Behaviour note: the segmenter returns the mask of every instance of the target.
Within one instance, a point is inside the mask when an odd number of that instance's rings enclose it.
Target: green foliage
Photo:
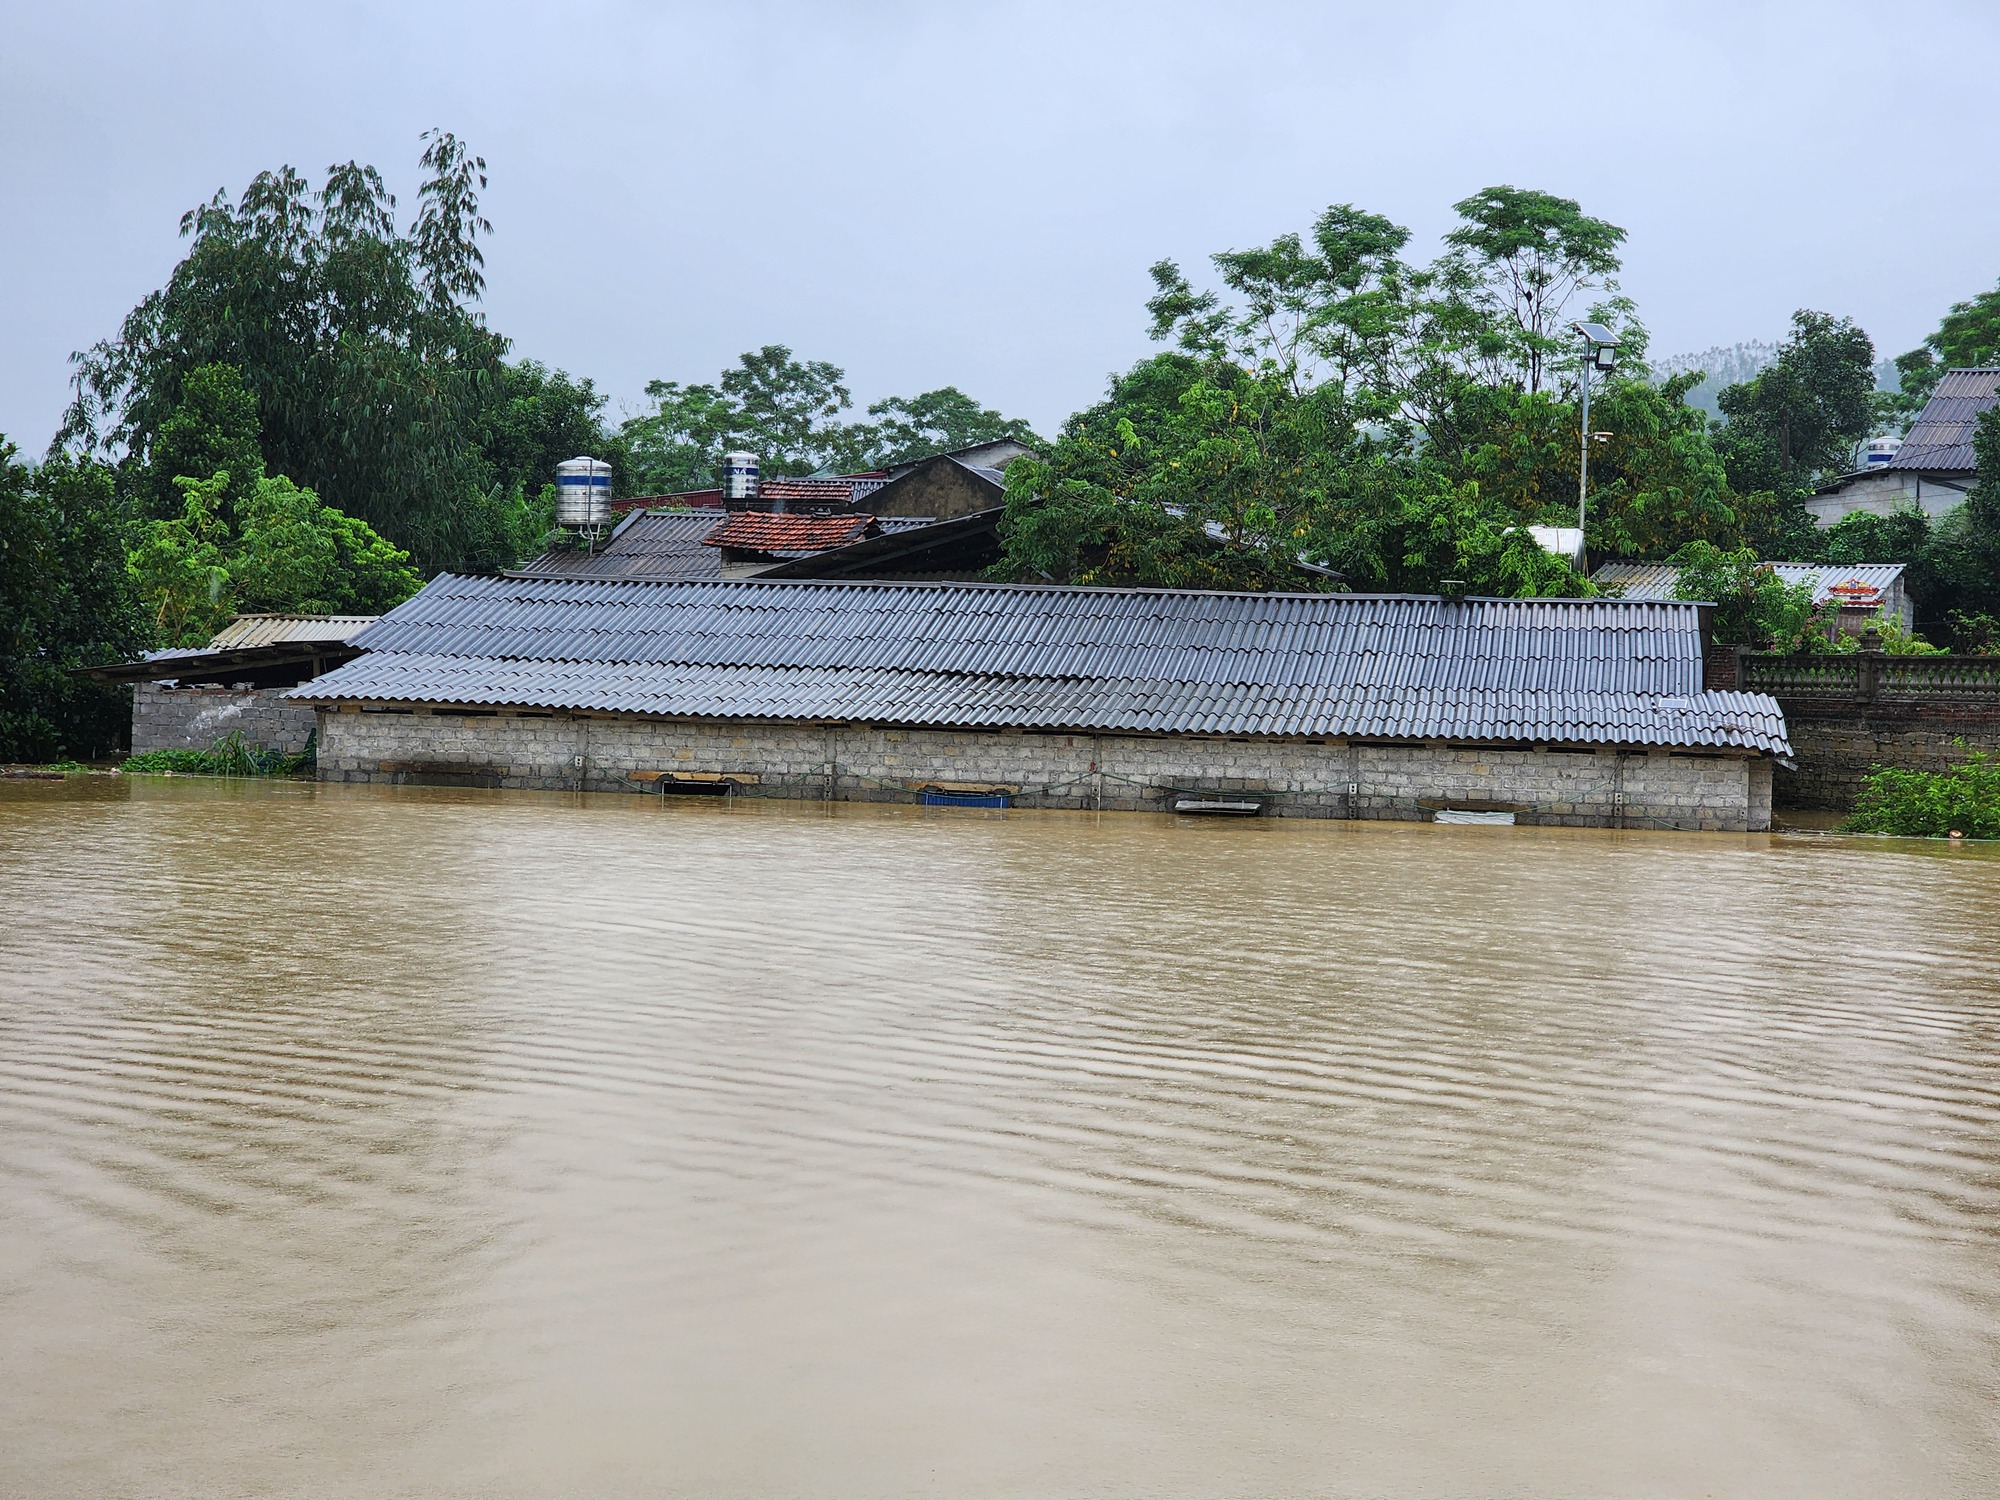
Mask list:
[[[414,554],[425,569],[475,566],[491,525],[493,472],[482,452],[482,425],[495,398],[505,345],[471,308],[484,284],[479,236],[492,230],[477,208],[485,164],[448,133],[431,132],[421,162],[428,172],[410,230],[397,231],[394,200],[375,169],[351,162],[331,168],[316,191],[290,166],[258,175],[233,204],[222,193],[181,220],[190,247],[162,289],[146,296],[125,320],[118,335],[82,353],[62,441],[123,453],[150,498],[152,519],[174,520],[172,480],[227,471],[246,487],[248,470],[236,440],[244,408],[204,371],[231,366],[255,401],[264,466],[296,479]]]
[[[1900,378],[1900,391],[1891,403],[1892,409],[1906,418],[1915,416],[1923,407],[1946,369],[1988,366],[2000,362],[2000,289],[1993,289],[1951,306],[1938,327],[1919,347],[1898,357],[1895,362]]]
[[[207,477],[224,471],[232,477],[218,507],[225,523],[234,524],[237,507],[264,472],[256,398],[243,384],[241,372],[229,364],[213,363],[192,368],[181,378],[177,401],[162,422],[144,464],[130,475],[140,517],[169,520],[181,513],[182,499],[176,480],[183,477]]]
[[[238,730],[218,740],[207,750],[165,749],[145,752],[127,757],[119,768],[126,773],[230,776],[235,777],[278,777],[295,775],[312,768],[316,754],[311,747],[297,754],[246,745]]]
[[[1773,362],[1750,381],[1723,389],[1717,401],[1727,420],[1715,441],[1730,483],[1738,493],[1771,492],[1784,500],[1804,494],[1820,476],[1845,471],[1855,445],[1866,437],[1875,414],[1873,344],[1850,320],[1802,309],[1793,315],[1793,330]]]
[[[1967,838],[2000,839],[2000,759],[1986,751],[1973,751],[1964,762],[1939,773],[1878,767],[1869,774],[1845,827],[1851,831],[1913,837],[1946,837],[1956,832]]]
[[[1387,592],[1447,592],[1494,597],[1589,597],[1598,591],[1565,561],[1542,548],[1504,505],[1483,498],[1477,481],[1458,481],[1427,463],[1383,461],[1350,474],[1351,490],[1328,507],[1314,533],[1314,554],[1343,573],[1354,590]]]
[[[479,440],[488,491],[534,495],[553,483],[557,465],[578,455],[596,457],[612,463],[613,493],[627,493],[629,463],[622,439],[606,431],[601,415],[607,400],[587,377],[581,380],[532,360],[501,363],[495,370],[491,393],[480,417]]]
[[[1590,311],[1621,326],[1637,361],[1645,336],[1610,279],[1624,232],[1555,196],[1502,186],[1463,201],[1447,254],[1426,269],[1402,264],[1407,230],[1346,204],[1331,206],[1307,233],[1211,257],[1222,289],[1199,291],[1172,260],[1152,267],[1151,336],[1178,346],[1119,377],[1105,402],[1069,420],[1046,463],[1011,469],[1001,577],[1192,584],[1226,562],[1232,576],[1295,588],[1301,556],[1338,568],[1355,588],[1440,589],[1530,595],[1594,593],[1568,563],[1535,545],[1529,524],[1574,524],[1578,454],[1575,341],[1563,321],[1568,305],[1588,289],[1611,296]],[[1702,416],[1683,401],[1694,376],[1656,387],[1634,376],[1612,382],[1592,414],[1613,438],[1594,453],[1590,543],[1601,552],[1663,556],[1694,536],[1735,543],[1763,504],[1731,493]]]
[[[96,756],[117,745],[130,720],[130,692],[69,676],[70,668],[128,658],[144,648],[147,636],[124,569],[125,515],[108,472],[102,466],[59,457],[32,471],[18,460],[16,448],[0,437],[0,760],[42,761],[61,755]]]
[[[1488,188],[1454,205],[1462,223],[1445,237],[1451,249],[1449,284],[1482,313],[1499,338],[1499,349],[1514,378],[1531,394],[1541,391],[1550,364],[1576,349],[1576,339],[1564,326],[1563,311],[1578,292],[1593,285],[1616,292],[1610,278],[1620,267],[1618,248],[1626,238],[1624,229],[1582,213],[1579,203],[1544,192],[1503,186]]]
[[[1388,364],[1396,335],[1406,322],[1404,271],[1398,258],[1410,232],[1384,218],[1343,203],[1329,207],[1313,224],[1310,249],[1302,236],[1286,233],[1266,247],[1217,253],[1211,260],[1225,285],[1241,299],[1227,308],[1214,293],[1197,293],[1174,262],[1164,259],[1150,268],[1156,291],[1147,304],[1154,340],[1173,339],[1183,351],[1205,362],[1229,361],[1252,369],[1270,366],[1294,391],[1336,389],[1362,399],[1389,386]],[[1377,406],[1361,413],[1386,418],[1394,408]]]
[[[882,419],[869,427],[865,442],[866,460],[871,466],[886,468],[936,454],[1007,439],[1038,449],[1043,444],[1024,420],[1006,418],[997,410],[980,407],[976,401],[951,385],[910,398],[887,398],[867,407],[868,415]]]
[[[801,475],[822,471],[855,472],[1007,437],[1033,445],[1039,442],[1025,422],[1009,419],[949,386],[908,398],[888,398],[867,408],[880,423],[848,422],[841,416],[852,404],[843,369],[824,361],[799,361],[785,345],[769,345],[745,354],[713,384],[654,380],[645,388],[654,410],[624,423],[621,433],[636,493],[669,493],[715,486],[723,453],[740,450],[756,453],[764,475]]]
[[[1832,628],[1838,605],[1814,606],[1812,586],[1806,584],[1788,585],[1748,547],[1727,551],[1707,541],[1694,541],[1677,551],[1670,560],[1678,572],[1674,593],[1676,599],[1709,602],[1717,606],[1710,628],[1717,642],[1796,654],[1833,650]]]
[[[233,533],[220,510],[232,481],[226,470],[206,480],[181,478],[182,515],[142,526],[128,568],[139,599],[151,614],[158,640],[169,646],[199,646],[237,613],[373,614],[384,611],[414,594],[421,585],[408,557],[363,523],[321,503],[317,495],[282,476],[261,478],[239,508],[241,526]]]
[[[1295,400],[1282,376],[1224,376],[1219,386],[1206,379],[1202,364],[1185,356],[1166,356],[1135,373],[1102,405],[1072,419],[1047,459],[1017,458],[1010,468],[1000,577],[1139,586],[1259,589],[1305,587],[1295,561],[1311,524],[1307,508],[1332,443],[1322,403]],[[1171,406],[1152,404],[1173,392]]]

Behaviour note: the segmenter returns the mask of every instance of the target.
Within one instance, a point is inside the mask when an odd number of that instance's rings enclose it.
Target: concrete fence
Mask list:
[[[2000,750],[2000,657],[1908,656],[1862,651],[1840,655],[1784,656],[1743,652],[1737,655],[1736,668],[1743,690],[1773,695],[1783,708],[1798,770],[1779,773],[1775,798],[1780,807],[1850,811],[1868,773],[1879,766],[1913,770],[1944,770],[1977,750]]]

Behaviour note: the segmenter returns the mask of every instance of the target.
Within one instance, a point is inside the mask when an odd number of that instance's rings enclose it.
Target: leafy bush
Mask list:
[[[1843,826],[1850,831],[1917,837],[1944,837],[1956,831],[1969,838],[2000,839],[2000,763],[1991,752],[1973,752],[1965,762],[1939,773],[1880,767],[1870,772],[1851,818]]]
[[[205,750],[171,749],[148,751],[128,757],[120,768],[127,773],[280,777],[294,775],[313,766],[316,751],[310,746],[303,752],[293,754],[245,745],[240,732],[233,732]]]

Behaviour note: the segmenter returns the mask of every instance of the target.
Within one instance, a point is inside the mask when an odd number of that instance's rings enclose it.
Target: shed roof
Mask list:
[[[1855,582],[1886,596],[1902,577],[1906,564],[1898,563],[1827,565],[1780,562],[1768,564],[1781,580],[1789,585],[1809,582],[1813,587],[1815,604],[1836,597],[1834,590]],[[1591,575],[1594,583],[1620,586],[1620,598],[1631,601],[1671,601],[1680,571],[1668,563],[1611,562],[1601,566]]]
[[[293,693],[308,700],[507,704],[670,715],[1094,731],[1359,736],[1729,747],[1788,755],[1781,710],[1768,696],[1702,692],[1702,643],[1697,606],[1590,600],[1443,600],[1424,596],[1270,595],[998,585],[815,582],[660,583],[444,577],[363,634],[364,656]]]
[[[292,642],[347,641],[378,617],[370,615],[244,614],[238,616],[214,635],[205,649],[209,651],[229,650]]]
[[[1979,417],[2000,402],[2000,367],[1947,369],[1906,435],[1894,458],[1883,468],[1972,471],[1977,463],[1972,441]]]

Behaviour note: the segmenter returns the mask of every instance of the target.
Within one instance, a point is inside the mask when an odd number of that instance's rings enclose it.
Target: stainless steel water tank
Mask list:
[[[611,503],[611,464],[588,457],[577,457],[559,464],[556,471],[556,521],[559,526],[575,529],[593,529],[608,526],[613,518]]]

